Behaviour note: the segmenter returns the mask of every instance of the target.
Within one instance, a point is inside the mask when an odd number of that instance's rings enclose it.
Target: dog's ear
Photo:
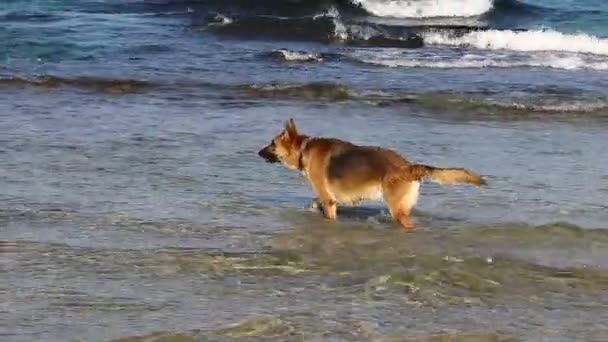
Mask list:
[[[285,131],[287,133],[287,137],[288,137],[292,140],[293,140],[298,136],[298,132],[294,121],[293,118],[291,118],[286,122]]]

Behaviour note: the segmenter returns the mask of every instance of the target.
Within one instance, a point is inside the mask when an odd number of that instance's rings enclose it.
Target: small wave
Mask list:
[[[325,16],[315,17],[285,17],[254,15],[236,15],[230,17],[220,14],[208,18],[207,23],[207,27],[217,34],[242,38],[280,39],[291,40],[307,40],[327,42],[333,39],[334,23],[330,18]]]
[[[16,12],[0,12],[0,21],[5,22],[21,22],[25,21],[30,22],[44,23],[49,22],[59,21],[64,19],[64,17],[53,13],[34,12],[28,11],[18,11]]]
[[[370,58],[360,60],[362,63],[393,68],[399,67],[414,68],[437,68],[442,69],[465,68],[475,68],[498,67],[513,67],[522,66],[515,63],[511,64],[505,62],[501,62],[489,59],[466,59],[466,58],[455,60],[437,60],[415,59],[378,59]]]
[[[492,0],[421,0],[417,1],[405,0],[353,0],[354,3],[360,6],[371,14],[378,16],[387,17],[419,18],[434,17],[464,17],[479,16],[492,10],[494,1]]]
[[[491,101],[487,105],[508,109],[514,109],[529,112],[544,112],[567,113],[584,113],[603,112],[608,110],[608,103],[599,101],[592,102],[580,101],[575,101],[563,103],[549,104],[542,104],[527,103]]]
[[[232,23],[233,19],[225,15],[219,13],[208,18],[208,25],[211,26],[224,26]]]
[[[581,99],[579,93],[570,95],[563,92],[552,94],[531,90],[527,90],[528,96],[503,96],[504,94],[489,92],[456,93],[434,92],[410,93],[387,91],[380,92],[350,91],[351,99],[361,101],[370,105],[383,107],[392,106],[413,108],[439,114],[446,113],[479,117],[494,117],[510,118],[529,117],[529,115],[565,115],[569,117],[582,115],[603,117],[608,114],[608,99],[602,98],[591,98]]]
[[[364,58],[359,61],[368,64],[388,67],[425,68],[451,69],[498,68],[548,67],[549,68],[571,70],[580,69],[603,70],[608,70],[608,61],[603,61],[595,60],[576,55],[562,55],[551,54],[547,55],[535,55],[524,58],[506,58],[503,56],[489,56],[467,55],[460,58],[445,59],[431,58]]]
[[[340,283],[352,289],[360,289],[364,295],[380,295],[392,290],[400,290],[410,300],[440,305],[465,302],[469,300],[494,300],[506,297],[510,302],[520,300],[527,301],[530,297],[551,293],[574,295],[593,300],[600,293],[608,288],[608,270],[593,267],[584,267],[580,263],[547,265],[536,259],[531,260],[507,253],[528,239],[527,234],[534,235],[534,242],[547,241],[562,243],[581,243],[594,244],[595,233],[605,237],[608,231],[595,231],[587,237],[585,229],[559,224],[554,227],[523,227],[511,234],[512,225],[500,226],[491,232],[489,228],[472,229],[468,223],[456,234],[452,233],[442,237],[444,244],[438,249],[431,248],[419,234],[412,243],[405,243],[385,231],[355,230],[349,227],[349,234],[313,229],[306,227],[279,236],[275,243],[276,247],[295,253],[306,263],[313,259],[316,266],[329,274],[340,274],[342,278]],[[365,258],[352,262],[352,252],[353,248],[365,254]],[[551,245],[544,242],[538,252],[551,254]],[[363,273],[374,277],[359,277]],[[430,242],[437,236],[428,236]],[[501,245],[505,248],[487,248]],[[564,287],[566,282],[573,286]]]
[[[574,115],[588,115],[604,116],[608,111],[608,100],[602,99],[572,100],[558,96],[557,98],[551,97],[535,96],[539,94],[533,94],[528,98],[496,98],[491,94],[468,95],[432,93],[418,95],[414,104],[428,110],[443,112],[446,110],[451,113],[462,113],[468,115],[495,116],[504,117],[524,117],[528,115],[556,115],[565,114],[569,116]]]
[[[314,101],[358,101],[375,106],[409,106],[434,111],[456,113],[464,113],[483,116],[490,115],[506,116],[513,115],[522,116],[529,115],[564,114],[605,115],[608,111],[608,99],[585,99],[565,97],[565,93],[552,96],[545,94],[537,94],[527,98],[499,98],[500,94],[488,93],[457,94],[432,92],[426,93],[408,93],[391,91],[356,89],[343,84],[320,82],[300,84],[246,84],[234,86],[232,89],[247,97],[265,99],[280,99]]]
[[[356,96],[351,89],[343,85],[331,83],[316,82],[299,85],[244,85],[236,87],[248,95],[263,98],[292,98],[305,100],[345,101]]]
[[[495,226],[474,228],[467,227],[466,234],[472,234],[484,239],[497,238],[525,239],[533,242],[550,238],[557,240],[562,239],[566,241],[574,239],[584,239],[597,242],[608,243],[608,229],[602,228],[584,228],[580,226],[566,222],[554,222],[536,226],[525,224],[500,224]]]
[[[277,60],[291,62],[320,62],[324,61],[324,57],[320,54],[309,53],[302,51],[296,51],[284,49],[280,49],[269,53],[269,57],[273,58]]]
[[[19,86],[32,86],[48,88],[57,88],[65,86],[91,89],[105,93],[118,94],[139,92],[147,88],[154,86],[151,82],[129,79],[108,79],[93,77],[89,77],[67,78],[49,75],[45,75],[33,78],[27,78],[15,76],[0,78],[0,85]]]
[[[483,31],[472,31],[461,36],[457,36],[448,32],[428,32],[423,35],[425,44],[473,47],[481,49],[500,50],[527,51],[555,51],[601,55],[608,55],[608,39],[603,39],[590,35],[582,33],[576,34],[567,34],[549,30],[522,31],[504,30],[487,30]]]
[[[524,223],[501,223],[479,226],[463,225],[456,234],[457,240],[466,241],[478,241],[488,249],[500,254],[505,253],[519,259],[525,259],[540,265],[560,268],[560,272],[571,267],[577,268],[589,266],[601,268],[604,273],[608,270],[605,266],[608,255],[605,251],[608,246],[608,228],[585,228],[571,223],[560,221],[539,225],[532,225]],[[506,245],[517,246],[514,250],[501,248]],[[590,246],[597,250],[597,253],[588,253]]]
[[[281,338],[281,340],[288,339],[288,336],[294,336],[295,328],[292,322],[273,317],[266,317],[260,316],[223,327],[208,329],[199,329],[194,331],[184,332],[165,331],[143,336],[132,336],[113,340],[110,342],[159,342],[163,341],[168,342],[182,342],[216,340],[220,337],[235,339],[243,339],[250,340],[258,338],[271,339]]]
[[[379,35],[370,38],[362,39],[351,38],[344,42],[348,44],[348,45],[362,47],[370,47],[393,48],[421,48],[424,44],[422,38],[416,35],[409,36],[405,38],[392,38]]]
[[[419,33],[426,27],[408,27],[391,29],[378,25],[363,22],[346,25],[343,21],[339,12],[333,7],[326,12],[312,16],[291,18],[271,16],[238,16],[228,17],[216,15],[208,19],[207,28],[220,35],[251,39],[270,39],[312,41],[327,43],[341,43],[347,45],[365,47],[381,47],[418,48],[423,46],[423,40]]]
[[[19,209],[7,208],[0,208],[0,221],[7,220],[7,221],[26,220],[62,220],[70,218],[75,214],[68,209],[60,208],[48,207],[50,208],[23,208]]]

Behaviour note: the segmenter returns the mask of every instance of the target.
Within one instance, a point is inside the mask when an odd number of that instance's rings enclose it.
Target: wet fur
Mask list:
[[[268,162],[279,162],[291,169],[300,170],[308,180],[321,205],[324,216],[332,220],[336,218],[336,205],[352,205],[364,200],[384,199],[392,216],[405,229],[414,228],[410,218],[410,213],[418,198],[420,182],[424,177],[440,184],[466,183],[481,186],[487,184],[477,173],[461,168],[439,168],[421,164],[414,164],[393,150],[372,146],[359,146],[346,141],[332,138],[310,137],[299,133],[292,118],[287,122],[284,130],[272,139],[271,143],[257,153]]]

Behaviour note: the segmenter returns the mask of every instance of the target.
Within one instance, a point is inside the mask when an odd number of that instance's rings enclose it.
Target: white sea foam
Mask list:
[[[322,16],[331,17],[334,24],[334,37],[340,40],[346,40],[348,37],[348,31],[342,21],[339,12],[336,8],[332,6],[328,11],[320,15],[316,15],[314,18],[316,19]]]
[[[280,55],[282,59],[286,61],[303,62],[320,62],[324,60],[320,55],[316,54],[308,53],[300,51],[296,51],[284,49],[281,49],[274,52]]]
[[[472,47],[481,49],[502,50],[525,51],[555,51],[601,55],[608,55],[608,39],[604,39],[583,33],[575,34],[566,34],[550,30],[518,31],[504,30],[473,31],[457,38],[449,33],[429,32],[424,34],[424,40],[426,44]]]
[[[389,17],[412,18],[437,17],[464,17],[477,16],[490,11],[493,7],[493,0],[419,0],[415,1],[411,0],[350,0],[355,4],[359,5],[371,14],[376,16]]]
[[[458,58],[445,58],[441,59],[433,58],[409,58],[405,57],[397,58],[386,58],[376,57],[359,59],[364,63],[382,66],[391,67],[428,68],[438,68],[442,69],[455,68],[506,68],[529,67],[542,67],[571,70],[579,69],[608,70],[608,60],[601,60],[586,58],[582,56],[574,55],[538,54],[523,58],[520,56],[512,56],[510,58],[491,56],[484,56],[468,55]]]
[[[600,101],[586,102],[588,101],[573,101],[565,103],[543,104],[524,103],[514,102],[509,102],[491,101],[489,104],[500,107],[531,111],[542,112],[572,113],[584,113],[602,111],[608,110],[608,103]]]
[[[233,21],[233,19],[220,13],[218,13],[213,17],[213,21],[207,24],[210,26],[223,26],[231,24]]]

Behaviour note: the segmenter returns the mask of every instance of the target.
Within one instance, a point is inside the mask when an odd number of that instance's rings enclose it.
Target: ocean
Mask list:
[[[608,341],[608,2],[601,0],[199,0],[3,0],[0,9],[0,341],[219,341],[246,340],[297,341]],[[292,116],[303,133],[393,148],[417,163],[474,169],[489,181],[487,189],[424,183],[412,217],[417,229],[406,234],[393,222],[381,202],[339,209],[337,222],[327,222],[309,207],[313,194],[301,174],[264,162],[257,154]]]

